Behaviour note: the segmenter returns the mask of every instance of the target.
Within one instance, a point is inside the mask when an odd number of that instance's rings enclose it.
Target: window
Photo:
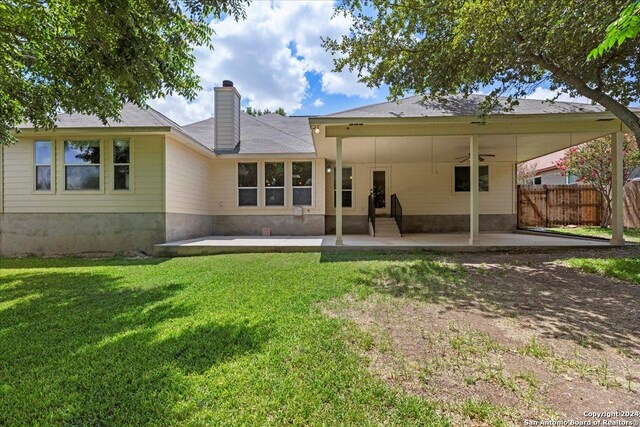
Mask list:
[[[580,181],[577,176],[569,173],[567,174],[566,175],[566,184],[575,184],[580,182]]]
[[[352,167],[342,167],[342,206],[348,208],[352,208],[352,192],[353,190]],[[334,170],[334,208],[336,205],[336,180],[335,167]]]
[[[35,191],[51,191],[52,187],[52,141],[36,141],[34,146],[35,162]]]
[[[113,140],[113,156],[114,178],[114,190],[130,190],[130,146],[130,141],[125,139]]]
[[[65,184],[65,189],[70,191],[81,190],[100,190],[100,163],[101,159],[100,148],[100,142],[96,140],[83,140],[81,141],[64,141]]]
[[[258,181],[257,172],[258,170],[257,163],[238,163],[238,206],[257,206],[257,187]]]
[[[541,185],[542,183],[542,178],[541,176],[537,176],[533,178],[533,184],[536,185]]]
[[[455,192],[470,192],[470,166],[455,166],[454,171],[455,178],[454,189]],[[479,191],[485,192],[489,191],[489,167],[486,165],[482,166],[479,166]]]
[[[285,172],[284,170],[285,166],[284,162],[265,162],[265,206],[284,206],[285,202]]]
[[[292,198],[294,206],[308,206],[312,205],[312,190],[313,186],[312,171],[312,162],[292,162]]]

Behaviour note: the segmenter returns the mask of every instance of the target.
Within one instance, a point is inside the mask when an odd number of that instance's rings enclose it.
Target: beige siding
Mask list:
[[[396,193],[403,207],[403,215],[428,215],[469,214],[469,193],[454,193],[453,171],[454,163],[393,163],[391,164],[344,164],[345,167],[353,167],[354,207],[344,209],[344,215],[367,215],[367,201],[371,186],[371,171],[374,167],[381,168],[389,168],[390,174],[388,187],[390,194]],[[487,163],[489,167],[489,192],[480,192],[480,214],[515,214],[514,194],[515,188],[512,163]],[[326,197],[327,201],[326,214],[335,215],[333,197],[333,173],[326,175]]]
[[[183,144],[167,137],[166,146],[166,212],[192,214],[210,214],[212,182],[209,175],[210,159]]]
[[[4,149],[4,209],[6,213],[91,212],[163,212],[163,160],[164,152],[162,136],[138,136],[114,135],[97,137],[93,135],[76,135],[70,137],[60,134],[53,137],[40,137],[36,139],[54,141],[54,162],[52,173],[52,192],[34,192],[34,138],[24,138],[14,145]],[[97,191],[64,191],[64,173],[63,144],[65,139],[99,139],[101,143],[101,189]],[[114,137],[127,138],[132,141],[132,163],[133,185],[131,191],[113,191],[112,141]]]
[[[291,215],[293,211],[292,203],[291,172],[291,161],[313,161],[313,206],[304,208],[304,212],[310,214],[323,214],[325,210],[324,165],[324,159],[275,159],[244,159],[240,160],[234,159],[219,159],[211,160],[210,171],[210,181],[216,184],[212,186],[212,201],[211,213],[217,215]],[[264,163],[271,161],[285,161],[285,207],[264,207],[264,188],[263,183]],[[239,162],[258,162],[258,207],[238,207],[237,190],[237,164]]]

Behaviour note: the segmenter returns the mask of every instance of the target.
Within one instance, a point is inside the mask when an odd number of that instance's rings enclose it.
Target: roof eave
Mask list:
[[[133,127],[120,127],[103,126],[99,127],[57,127],[53,129],[38,129],[31,127],[23,128],[19,128],[18,132],[14,132],[14,136],[25,136],[42,135],[47,133],[68,134],[105,133],[135,133],[158,134],[169,132],[172,127],[165,126],[141,127],[137,126]]]
[[[337,125],[360,124],[389,124],[442,123],[480,123],[483,121],[476,115],[465,115],[463,116],[435,116],[413,117],[321,117],[309,118],[310,125]],[[497,114],[488,116],[484,122],[509,122],[525,120],[530,121],[568,121],[585,119],[587,117],[596,120],[618,120],[618,118],[611,113],[607,112],[581,112],[577,113],[554,113],[532,114]]]

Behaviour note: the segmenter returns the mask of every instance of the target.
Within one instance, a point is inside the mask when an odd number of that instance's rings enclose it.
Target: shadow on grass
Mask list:
[[[334,251],[320,252],[320,263],[345,262],[374,261],[396,261],[421,260],[430,259],[439,254],[437,252],[429,251],[421,251],[418,249],[404,252],[398,251],[390,251],[386,252],[381,250],[377,251],[364,251],[360,250],[346,251]]]
[[[11,275],[0,279],[0,425],[46,424],[51,425],[164,425],[180,417],[180,400],[189,395],[194,385],[191,375],[200,374],[217,365],[259,350],[269,338],[268,328],[262,325],[234,322],[196,324],[195,320],[187,319],[192,313],[191,308],[176,301],[176,296],[184,286],[177,283],[147,283],[135,286],[123,286],[118,276],[80,273],[37,273],[26,275]]]
[[[158,265],[171,259],[169,258],[156,258],[142,257],[138,258],[112,257],[98,257],[94,258],[84,257],[42,257],[28,256],[30,257],[12,258],[0,257],[0,269],[44,269],[55,268],[86,267],[89,262],[91,267],[106,266]]]
[[[391,263],[361,270],[361,283],[381,293],[432,303],[446,302],[454,307],[463,309],[473,307],[488,317],[519,317],[546,338],[570,340],[583,347],[602,348],[602,343],[640,356],[640,317],[637,310],[640,305],[640,286],[615,282],[604,277],[580,273],[578,270],[548,262],[535,262],[525,265],[500,262],[486,264],[481,261],[463,266],[424,259],[410,261],[406,263]],[[635,260],[614,260],[607,268],[612,275],[634,274],[637,281],[640,276],[640,261]]]

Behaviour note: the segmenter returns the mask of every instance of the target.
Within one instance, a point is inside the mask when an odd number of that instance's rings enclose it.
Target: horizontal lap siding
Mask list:
[[[33,191],[34,179],[33,139],[24,139],[12,146],[5,148],[4,175],[4,209],[5,213],[54,213],[58,212],[73,213],[108,213],[163,212],[163,182],[164,178],[163,167],[163,136],[131,136],[132,148],[133,192],[113,192],[113,169],[111,145],[114,136],[104,136],[100,138],[90,135],[70,137],[58,136],[54,138],[42,137],[38,140],[55,140],[55,165],[53,169],[55,193],[38,193]],[[102,190],[98,192],[64,192],[64,183],[63,142],[66,139],[99,139],[103,140],[102,151],[102,164],[101,171],[103,179]],[[116,135],[121,138],[127,135]]]
[[[367,201],[371,186],[370,177],[372,167],[389,168],[390,176],[389,191],[397,194],[402,205],[404,215],[432,215],[469,214],[469,193],[454,193],[453,170],[455,164],[443,163],[434,164],[428,163],[412,163],[366,164],[344,164],[354,168],[354,207],[344,209],[344,215],[367,215]],[[480,214],[515,214],[514,196],[515,188],[512,163],[487,163],[489,167],[489,192],[480,192]],[[326,179],[327,214],[331,215],[335,214],[333,198],[333,174],[327,174]]]
[[[221,159],[211,160],[210,173],[210,179],[213,184],[212,188],[211,211],[213,215],[291,215],[293,211],[291,196],[291,161],[313,161],[313,190],[314,198],[312,207],[304,207],[304,214],[323,214],[325,209],[324,166],[324,159],[274,159]],[[285,207],[237,207],[237,162],[258,162],[258,182],[259,186],[258,195],[259,206],[263,203],[263,185],[262,181],[264,162],[277,162],[281,161],[285,162]]]
[[[201,214],[205,215],[210,214],[211,181],[209,173],[210,159],[188,147],[172,139],[167,138],[166,147],[166,211],[170,213]]]

